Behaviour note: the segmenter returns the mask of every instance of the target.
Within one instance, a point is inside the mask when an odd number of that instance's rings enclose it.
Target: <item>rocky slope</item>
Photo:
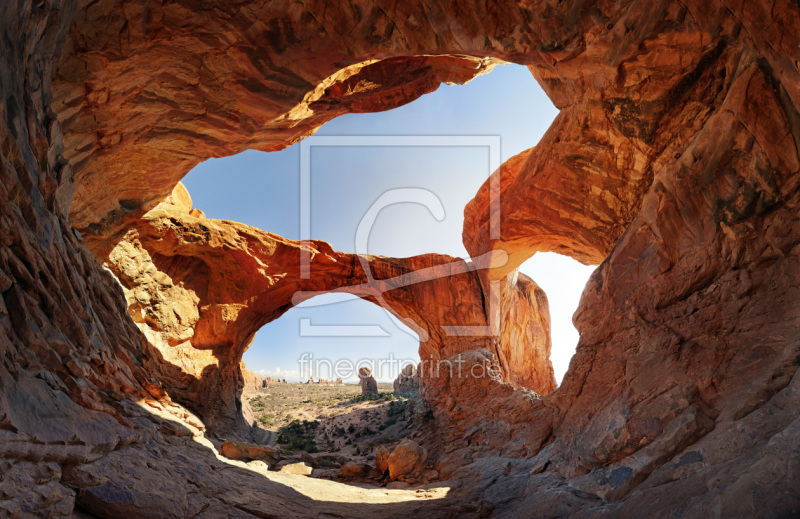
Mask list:
[[[793,1],[513,2],[467,5],[431,0],[388,7],[364,0],[334,3],[228,2],[200,7],[193,1],[13,0],[0,10],[0,191],[0,352],[0,508],[8,515],[148,517],[314,516],[331,512],[351,516],[408,516],[409,506],[428,516],[790,517],[800,511],[800,401],[799,194],[800,172],[800,7]],[[409,259],[367,258],[374,278],[363,284],[360,258],[346,258],[320,243],[300,244],[235,224],[205,220],[172,188],[197,161],[250,148],[276,150],[312,133],[323,122],[342,113],[389,109],[434,89],[442,81],[462,82],[489,69],[499,59],[527,65],[562,113],[538,146],[504,164],[465,210],[464,243],[483,271],[435,254]],[[300,476],[279,476],[216,456],[214,434],[241,434],[236,402],[243,383],[238,359],[258,326],[289,308],[294,290],[356,290],[365,298],[384,296],[390,308],[425,331],[421,352],[448,359],[460,353],[469,367],[502,363],[505,383],[486,377],[420,377],[425,406],[418,409],[420,441],[452,492],[409,504],[366,491],[315,487]],[[520,359],[549,347],[542,292],[513,269],[527,258],[547,249],[599,264],[575,317],[582,339],[561,388],[540,397],[522,388]],[[332,274],[329,280],[276,281],[268,268],[297,265],[303,249]],[[426,282],[399,288],[391,280],[428,268],[443,275],[445,287],[426,298]],[[220,265],[235,259],[258,292],[214,277],[202,264]],[[448,339],[441,326],[489,326],[490,336]],[[537,381],[547,381],[546,365],[533,361]],[[197,392],[213,386],[206,402]]]

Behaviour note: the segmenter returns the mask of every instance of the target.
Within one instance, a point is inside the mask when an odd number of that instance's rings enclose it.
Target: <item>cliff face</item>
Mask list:
[[[0,318],[2,349],[0,412],[0,508],[11,514],[71,515],[74,511],[130,517],[229,516],[328,512],[331,506],[269,479],[255,469],[218,460],[208,437],[243,431],[236,400],[243,383],[238,361],[256,329],[290,307],[295,290],[345,290],[374,301],[383,296],[389,308],[424,331],[421,353],[448,360],[459,354],[467,367],[501,364],[504,383],[488,377],[428,377],[420,370],[421,390],[429,407],[419,438],[455,489],[453,498],[417,504],[429,516],[524,514],[633,517],[649,514],[704,516],[795,516],[798,510],[800,309],[799,261],[800,13],[796,2],[503,3],[462,6],[434,0],[385,8],[364,0],[329,4],[237,1],[199,8],[193,1],[18,1],[5,4],[0,19],[0,157]],[[495,268],[471,271],[465,262],[434,254],[408,259],[360,258],[334,252],[322,242],[300,244],[229,222],[204,220],[173,187],[197,161],[250,148],[276,150],[300,139],[337,114],[396,107],[436,88],[441,81],[462,82],[489,69],[497,59],[525,64],[562,112],[538,146],[505,163],[465,210],[464,243],[477,262],[493,256]],[[561,388],[540,397],[520,387],[548,383],[546,298],[514,268],[536,252],[554,250],[598,266],[575,317],[582,339]],[[354,516],[407,516],[408,504],[337,504],[337,512]],[[487,326],[489,336],[448,335],[444,327]],[[296,276],[301,249],[313,255],[311,278]],[[433,281],[397,286],[424,268],[443,275]],[[360,260],[367,259],[373,277],[365,282]],[[231,284],[223,273],[257,287]],[[233,261],[237,271],[216,271]]]

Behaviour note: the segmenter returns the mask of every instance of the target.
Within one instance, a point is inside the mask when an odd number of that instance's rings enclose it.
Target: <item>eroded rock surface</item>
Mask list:
[[[353,517],[407,517],[410,504],[427,517],[558,515],[581,516],[796,516],[799,504],[800,314],[799,200],[800,12],[796,2],[705,1],[616,3],[553,2],[450,4],[432,0],[387,8],[365,1],[331,3],[237,2],[200,9],[192,2],[22,0],[2,6],[0,49],[0,295],[0,388],[0,508],[9,515],[153,517],[314,516],[330,512]],[[182,175],[200,160],[252,147],[267,150],[284,148],[340,113],[389,109],[433,90],[442,81],[462,82],[488,70],[497,59],[526,64],[562,113],[538,146],[504,164],[466,209],[464,243],[476,261],[488,252],[503,264],[480,275],[436,254],[407,260],[369,259],[375,286],[429,267],[447,271],[445,289],[429,284],[398,292],[388,306],[426,331],[420,352],[478,367],[504,363],[503,379],[443,376],[420,388],[425,398],[413,409],[421,424],[418,439],[453,492],[426,500],[397,490],[339,492],[325,482],[266,472],[262,464],[220,460],[205,428],[238,431],[237,395],[243,384],[238,358],[262,320],[279,315],[286,308],[241,304],[245,289],[201,282],[215,278],[196,261],[241,261],[239,272],[258,272],[257,261],[283,251],[288,266],[305,246],[322,266],[340,258],[321,244],[299,244],[207,220],[175,195],[157,217],[141,218],[169,195]],[[494,337],[524,337],[543,313],[526,302],[540,301],[535,288],[513,270],[534,252],[558,251],[598,266],[575,317],[582,339],[561,388],[543,396],[525,390],[513,378],[513,344],[466,335],[449,341],[441,326],[486,326]],[[251,280],[289,306],[296,286],[274,287],[268,275]],[[126,291],[97,262],[109,260]],[[213,387],[207,408],[196,396]],[[493,208],[492,188],[502,195]]]
[[[163,383],[173,397],[193,409],[213,432],[247,437],[240,396],[243,389],[257,385],[253,375],[242,370],[241,358],[261,326],[279,317],[292,306],[324,292],[339,291],[354,294],[381,305],[409,324],[421,337],[420,355],[428,362],[427,383],[437,385],[438,361],[476,348],[501,353],[496,362],[497,378],[544,393],[555,387],[550,361],[549,320],[546,301],[537,286],[528,280],[506,288],[498,305],[504,310],[504,325],[498,338],[469,333],[472,328],[487,328],[478,276],[473,266],[463,260],[434,254],[401,259],[361,256],[336,252],[325,242],[298,243],[242,224],[191,216],[191,198],[180,183],[171,196],[145,215],[111,252],[106,263],[125,289],[131,317],[167,362],[161,366]],[[370,382],[365,392],[377,393],[377,384],[370,373],[363,380]],[[302,261],[309,261],[308,276],[303,277]],[[458,331],[468,326],[466,335]]]
[[[405,365],[393,383],[394,393],[398,395],[403,394],[411,394],[417,392],[419,389],[419,377],[416,366],[412,364]]]
[[[427,458],[427,453],[423,447],[411,440],[406,439],[400,442],[392,451],[389,455],[386,462],[388,466],[389,474],[391,479],[395,480],[419,471],[423,468]]]
[[[234,460],[246,461],[259,460],[274,464],[281,460],[280,455],[275,449],[262,446],[239,442],[224,442],[218,450],[221,455]]]
[[[378,388],[377,383],[371,371],[368,367],[363,367],[359,369],[358,374],[361,386],[362,391],[362,395],[376,395],[378,392]]]

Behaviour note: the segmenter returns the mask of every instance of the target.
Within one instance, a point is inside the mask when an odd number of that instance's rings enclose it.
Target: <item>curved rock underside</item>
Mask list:
[[[475,349],[494,352],[494,363],[502,372],[496,378],[546,394],[556,387],[550,362],[549,317],[543,292],[531,281],[522,279],[503,293],[502,308],[507,315],[498,338],[487,337],[480,282],[472,264],[447,256],[432,254],[402,259],[367,256],[335,252],[326,242],[296,242],[235,222],[207,219],[191,207],[191,198],[180,183],[169,197],[139,220],[110,253],[107,264],[125,289],[129,312],[147,338],[167,360],[161,380],[168,393],[197,412],[207,426],[219,434],[247,434],[239,398],[243,388],[240,360],[260,327],[277,318],[294,305],[326,292],[350,293],[387,308],[420,335],[420,357],[429,365]],[[304,251],[309,262],[308,277],[300,275]],[[435,385],[438,378],[422,376],[423,384]]]
[[[0,157],[0,325],[3,329],[0,374],[0,508],[11,515],[161,517],[313,516],[334,511],[341,516],[407,516],[410,506],[427,516],[794,516],[800,509],[800,379],[800,248],[800,157],[800,9],[795,2],[704,1],[640,3],[399,3],[391,8],[370,2],[306,3],[237,1],[199,7],[195,1],[6,2],[0,17]],[[561,112],[539,145],[505,163],[465,209],[464,244],[480,268],[435,253],[405,260],[338,254],[323,242],[297,243],[238,224],[204,219],[175,184],[199,160],[252,148],[275,150],[296,142],[336,115],[396,107],[435,89],[441,81],[465,82],[501,60],[526,64]],[[257,329],[303,299],[296,292],[345,291],[382,304],[420,330],[422,354],[472,367],[500,366],[501,378],[421,374],[420,440],[451,490],[447,497],[408,503],[360,491],[346,504],[337,491],[218,458],[218,438],[248,433],[236,403],[243,384],[239,361]],[[538,251],[558,251],[597,264],[574,319],[582,336],[563,386],[552,392],[546,300],[537,286],[514,269]],[[447,334],[471,326],[487,327],[487,336]],[[313,258],[307,280],[298,271],[303,253]]]

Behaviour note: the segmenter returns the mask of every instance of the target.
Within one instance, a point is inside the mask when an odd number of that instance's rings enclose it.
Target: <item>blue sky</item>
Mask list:
[[[368,209],[386,192],[401,188],[424,189],[438,199],[445,213],[439,222],[425,206],[412,202],[394,204],[381,210],[370,230],[367,253],[400,257],[432,252],[467,257],[461,241],[464,207],[491,172],[488,146],[410,146],[402,144],[421,136],[498,136],[502,161],[536,144],[558,113],[525,67],[507,64],[462,86],[444,86],[405,106],[387,112],[345,115],[328,123],[316,133],[320,136],[403,136],[395,146],[366,146],[356,137],[347,137],[345,146],[322,146],[309,139],[310,237],[330,242],[337,251],[356,252],[355,232]],[[401,363],[419,361],[417,336],[372,303],[330,295],[318,297],[262,327],[244,358],[248,367],[257,373],[295,380],[308,379],[308,366],[319,368],[312,376],[327,378],[338,361],[340,370],[349,371],[348,364],[375,365],[384,360],[375,378],[391,382]],[[293,239],[300,239],[300,143],[279,152],[249,151],[222,159],[210,159],[198,165],[183,179],[197,207],[209,217],[237,221]],[[555,254],[538,254],[521,268],[546,290],[551,305],[554,369],[560,382],[579,337],[570,320],[592,268]],[[301,374],[300,358],[307,360]]]

